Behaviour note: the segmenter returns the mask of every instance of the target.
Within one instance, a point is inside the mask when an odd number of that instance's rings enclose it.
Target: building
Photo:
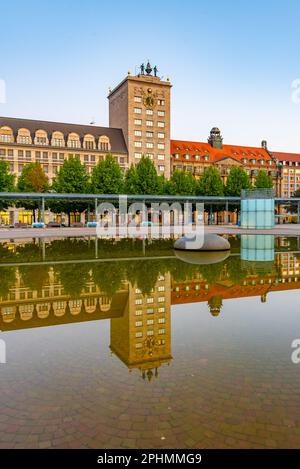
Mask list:
[[[152,68],[149,61],[146,66],[142,64],[137,75],[128,74],[108,95],[109,107],[109,127],[104,127],[4,117],[0,117],[0,158],[9,162],[11,172],[18,177],[26,163],[35,161],[40,162],[51,182],[66,158],[74,156],[87,166],[88,172],[110,152],[118,162],[124,171],[132,164],[137,164],[143,155],[149,157],[153,162],[159,175],[169,178],[175,169],[191,172],[196,178],[201,177],[209,166],[214,165],[219,171],[225,184],[230,170],[234,166],[241,166],[248,174],[253,184],[260,169],[266,171],[272,178],[276,195],[285,198],[292,197],[295,191],[300,188],[300,154],[274,152],[267,149],[267,142],[263,140],[259,147],[224,144],[220,130],[216,127],[212,128],[207,142],[178,140],[171,140],[170,129],[171,84],[169,80],[159,77],[157,67]],[[19,220],[30,220],[30,213],[24,213]],[[7,215],[1,214],[2,220],[7,224]]]
[[[123,129],[124,135],[128,150],[129,164],[137,164],[143,154],[150,158],[153,162],[157,170],[158,174],[164,174],[166,178],[170,178],[170,95],[171,85],[169,80],[164,81],[157,74],[158,71],[156,65],[153,70],[149,62],[146,67],[142,64],[140,68],[140,72],[136,77],[130,74],[110,92],[108,97],[109,103],[109,126]]]
[[[230,170],[234,166],[239,166],[243,168],[249,176],[252,183],[254,183],[259,170],[265,170],[273,179],[273,183],[275,190],[277,186],[278,172],[276,160],[267,149],[266,141],[263,141],[261,147],[253,147],[223,144],[223,139],[219,129],[214,127],[211,131],[207,142],[195,142],[179,140],[171,140],[172,171],[178,169],[192,173],[197,178],[201,177],[209,166],[214,165],[219,171],[225,184]]]
[[[14,118],[0,117],[0,158],[9,161],[11,172],[19,177],[25,164],[32,162],[40,162],[45,172],[51,181],[66,159],[74,156],[80,159],[82,163],[86,165],[89,172],[100,161],[104,159],[110,151],[124,170],[128,167],[128,158],[127,149],[122,130],[112,128],[54,122]]]
[[[280,152],[276,152],[272,151],[272,156],[277,162],[279,169],[278,181],[277,188],[277,193],[278,197],[288,198],[293,196],[294,192],[300,189],[300,154]]]

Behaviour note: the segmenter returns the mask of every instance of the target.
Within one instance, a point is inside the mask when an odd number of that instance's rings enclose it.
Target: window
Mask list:
[[[154,301],[154,299],[152,297],[148,297],[150,298],[146,298],[148,299],[146,300],[148,304],[151,303],[155,302]]]
[[[147,142],[146,144],[146,148],[151,149],[155,146],[154,145],[152,142]]]
[[[137,114],[141,114],[142,113],[142,109],[140,108],[134,108],[134,113]]]
[[[146,120],[146,126],[153,127],[153,121],[151,120]]]
[[[68,147],[71,148],[79,148],[80,146],[80,141],[75,139],[72,139],[68,140]]]
[[[5,156],[6,154],[6,150],[4,149],[0,149],[0,156]]]
[[[159,165],[158,169],[160,170],[158,171],[164,172],[165,170],[165,166],[163,165]]]
[[[109,138],[107,136],[103,135],[99,138],[98,147],[99,149],[103,151],[109,151],[111,149],[110,142]]]
[[[136,305],[139,305],[143,303],[142,299],[136,299],[135,302]]]
[[[135,119],[134,122],[135,125],[142,125],[142,120],[140,119]]]
[[[142,135],[142,134],[141,130],[135,130],[134,133],[135,136],[141,137]]]
[[[53,160],[57,160],[58,156],[56,152],[55,152],[53,153],[52,154],[52,158]]]
[[[142,157],[142,153],[135,153],[135,158],[140,159]]]
[[[45,173],[47,174],[48,172],[48,167],[49,166],[45,165],[43,167]]]
[[[146,153],[146,157],[152,160],[153,160],[153,153]]]
[[[165,149],[165,145],[163,143],[159,143],[157,146],[158,149],[163,150]]]
[[[89,140],[88,140],[84,142],[84,148],[87,149],[94,149],[95,145],[94,147],[94,142]]]
[[[153,110],[151,109],[147,109],[146,112],[147,115],[153,115]]]
[[[136,343],[135,348],[138,349],[142,348],[143,344],[141,343]]]
[[[163,154],[158,154],[158,160],[164,160],[165,159],[165,155]]]
[[[90,155],[90,161],[94,163],[95,161],[95,155]]]
[[[31,151],[29,150],[30,151],[26,150],[25,153],[26,160],[27,159],[31,159]]]
[[[146,137],[149,138],[153,138],[153,132],[149,131],[146,132]]]
[[[14,154],[13,150],[9,149],[8,150],[8,156],[11,156],[11,158]]]
[[[142,102],[142,98],[139,96],[134,96],[134,102],[141,103]]]
[[[84,162],[89,162],[89,155],[84,155]]]
[[[143,311],[139,309],[140,310],[136,310],[135,313],[136,316],[139,316],[143,314]]]
[[[157,105],[164,106],[165,104],[165,100],[162,99],[158,99],[157,103],[159,104]]]
[[[18,169],[19,173],[21,173],[24,165],[20,164],[19,166],[18,164]]]
[[[163,286],[159,286],[158,289],[159,292],[164,292],[165,291],[165,287]]]
[[[143,333],[141,332],[136,332],[135,335],[136,338],[140,338],[143,337]]]
[[[36,137],[36,141],[35,143],[39,145],[47,145],[47,141],[46,137]]]
[[[1,134],[1,143],[12,143],[13,139],[12,135],[9,135]]]
[[[64,140],[62,139],[52,139],[52,146],[63,147],[64,145]]]
[[[154,309],[152,308],[148,308],[147,310],[147,314],[153,314],[154,313]]]
[[[141,321],[136,321],[135,324],[136,327],[141,327],[143,324],[143,322]]]
[[[160,313],[164,313],[165,312],[165,308],[164,307],[160,307],[159,309],[158,307],[158,312]]]
[[[165,334],[165,329],[163,328],[161,329],[159,329],[158,334],[160,335]]]
[[[134,144],[135,147],[141,148],[142,146],[142,142],[140,141],[135,141]]]
[[[158,138],[160,139],[164,139],[165,138],[165,134],[161,132],[158,132]]]
[[[147,330],[147,336],[153,336],[154,334],[153,330],[149,330],[148,332]]]
[[[164,117],[165,115],[165,111],[159,110],[158,109],[157,115],[160,117]]]
[[[26,136],[22,135],[18,137],[18,143],[23,144],[29,144],[31,143],[31,139],[30,136]]]
[[[153,325],[154,324],[154,320],[152,319],[148,319],[147,321],[147,325]]]
[[[23,158],[24,154],[24,151],[22,150],[18,150],[18,156],[19,158]]]
[[[59,158],[62,162],[64,159],[64,153],[59,153]]]
[[[158,121],[157,124],[158,127],[163,128],[165,127],[165,123],[161,121]]]

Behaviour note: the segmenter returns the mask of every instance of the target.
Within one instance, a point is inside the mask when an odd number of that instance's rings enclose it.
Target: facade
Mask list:
[[[220,172],[223,181],[225,184],[231,167],[235,166],[239,166],[243,168],[249,176],[252,183],[254,183],[259,170],[265,170],[273,179],[273,183],[274,189],[277,189],[278,171],[276,160],[267,149],[266,143],[264,140],[261,147],[251,147],[223,144],[223,140],[219,128],[212,128],[207,142],[195,142],[179,140],[171,140],[172,171],[178,169],[192,173],[197,178],[201,177],[209,166],[214,165]]]
[[[124,170],[128,167],[128,160],[127,149],[123,134],[121,129],[108,128],[89,125],[82,125],[24,119],[0,117],[0,158],[9,161],[11,172],[19,177],[25,164],[32,162],[40,162],[45,172],[51,181],[66,159],[74,156],[80,159],[82,163],[86,165],[89,171],[110,152],[111,152]]]
[[[276,159],[279,169],[280,168],[277,187],[277,193],[278,197],[288,198],[293,196],[294,192],[300,189],[300,154],[280,152],[272,152],[272,156]]]
[[[128,150],[129,164],[137,164],[143,154],[150,158],[153,162],[157,170],[158,174],[163,174],[166,178],[170,178],[170,95],[171,85],[168,80],[164,81],[157,76],[157,68],[152,69],[149,62],[147,66],[141,65],[140,72],[137,76],[128,75],[125,79],[110,92],[108,97],[109,103],[109,123],[110,127],[122,128]]]

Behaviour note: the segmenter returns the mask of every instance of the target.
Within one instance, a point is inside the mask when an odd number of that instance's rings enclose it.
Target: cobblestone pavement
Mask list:
[[[123,363],[109,352],[109,320],[3,333],[1,337],[7,343],[7,364],[0,365],[0,448],[242,448],[300,448],[300,365],[292,365],[290,358],[290,339],[297,336],[297,326],[300,332],[299,315],[286,313],[291,305],[295,303],[295,297],[285,301],[287,309],[285,314],[273,314],[274,303],[267,307],[254,301],[234,300],[225,305],[221,317],[213,318],[208,315],[204,305],[178,306],[172,312],[172,363],[159,368],[159,375],[150,382],[143,380],[139,370],[129,371]]]

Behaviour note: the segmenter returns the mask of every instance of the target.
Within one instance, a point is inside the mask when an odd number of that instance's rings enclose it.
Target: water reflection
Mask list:
[[[150,381],[159,375],[159,368],[170,363],[172,359],[171,334],[171,306],[203,302],[207,304],[207,312],[216,318],[221,314],[224,303],[229,299],[259,296],[263,303],[267,301],[268,293],[277,291],[300,288],[298,240],[290,238],[254,237],[242,236],[240,245],[238,238],[231,238],[232,252],[227,258],[206,258],[204,263],[184,258],[175,257],[172,248],[172,241],[148,242],[146,252],[138,240],[104,241],[98,242],[97,252],[102,254],[102,259],[95,260],[95,239],[73,239],[51,241],[37,240],[31,243],[5,243],[0,245],[0,330],[5,331],[94,320],[110,319],[110,350],[130,369],[139,369],[142,378]]]

